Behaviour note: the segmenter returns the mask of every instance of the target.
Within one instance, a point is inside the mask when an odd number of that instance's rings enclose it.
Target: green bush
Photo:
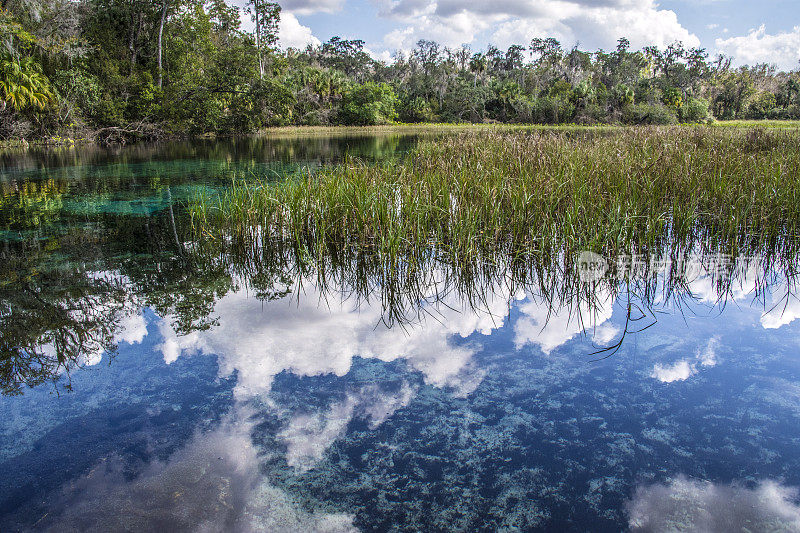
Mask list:
[[[327,110],[311,110],[306,113],[300,118],[299,123],[303,125],[312,126],[325,126],[329,124],[329,120]]]
[[[670,125],[679,122],[675,112],[663,104],[639,104],[627,107],[623,113],[623,121],[628,124]]]
[[[607,110],[595,102],[586,103],[583,108],[577,111],[575,115],[574,122],[581,124],[597,124],[606,121],[608,116]]]
[[[678,89],[674,87],[665,87],[662,91],[662,96],[661,101],[667,106],[675,110],[679,110],[684,104],[683,93]]]
[[[679,114],[681,122],[685,122],[692,123],[705,121],[709,115],[709,104],[705,99],[691,97],[679,110]]]
[[[269,126],[280,126],[288,124],[292,118],[292,111],[295,98],[289,89],[281,83],[273,79],[264,79],[253,82],[248,91],[235,97],[230,104],[230,116],[225,125],[225,130],[238,133],[254,132]]]
[[[777,107],[777,101],[776,96],[772,93],[765,91],[758,94],[749,104],[744,117],[751,119],[762,119],[767,118],[769,112]]]
[[[617,84],[612,91],[613,103],[620,108],[625,108],[635,103],[635,91],[627,85],[623,83]]]
[[[133,81],[129,87],[131,94],[128,101],[127,112],[129,120],[145,119],[152,121],[160,112],[160,104],[162,96],[162,91],[155,85],[151,74],[145,71],[141,73],[131,81]]]
[[[794,106],[787,108],[773,108],[766,112],[765,118],[772,120],[795,120],[800,119],[800,106]]]
[[[76,106],[82,113],[88,113],[98,105],[100,101],[103,88],[96,77],[78,68],[57,71],[52,78],[53,84],[61,98]]]
[[[555,124],[571,122],[575,116],[575,105],[569,101],[553,97],[542,97],[535,100],[531,111],[533,123]]]
[[[424,122],[431,122],[435,121],[435,114],[431,107],[430,103],[424,98],[418,96],[407,102],[401,108],[399,115],[403,122],[413,123]]]
[[[102,126],[113,126],[125,123],[124,117],[125,103],[121,99],[115,98],[112,95],[106,94],[103,97],[91,111],[90,116],[97,125]]]
[[[397,97],[392,87],[384,83],[367,82],[361,85],[354,85],[347,89],[343,95],[338,116],[339,123],[345,125],[376,125],[392,123],[397,119]]]

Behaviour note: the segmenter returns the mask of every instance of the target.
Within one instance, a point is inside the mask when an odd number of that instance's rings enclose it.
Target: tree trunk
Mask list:
[[[162,56],[163,36],[163,31],[165,23],[168,4],[167,0],[162,0],[162,9],[158,35],[157,52],[157,66],[158,72],[157,83],[159,88],[162,88],[163,76]]]
[[[140,10],[138,13],[132,16],[132,20],[136,20],[132,27],[129,42],[129,49],[131,54],[130,59],[130,70],[132,75],[134,71],[139,47],[139,36],[142,30],[143,14]]]
[[[175,220],[173,206],[174,202],[172,197],[170,185],[167,185],[167,199],[169,208],[169,212],[171,225],[174,240],[178,251],[181,256],[185,256],[185,249],[178,236]]]
[[[257,52],[259,67],[259,71],[260,79],[263,80],[264,76],[264,64],[262,55],[261,38],[261,29],[260,25],[261,21],[260,16],[260,7],[259,0],[253,0],[253,4],[255,13],[255,21],[256,43]]]
[[[135,49],[134,45],[135,39],[135,32],[136,34],[135,25],[136,18],[135,15],[135,10],[132,10],[131,17],[131,23],[129,35],[129,41],[128,45],[130,56],[130,72],[132,76],[135,64]]]

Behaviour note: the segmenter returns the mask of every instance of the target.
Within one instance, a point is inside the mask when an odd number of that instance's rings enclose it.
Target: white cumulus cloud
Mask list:
[[[508,310],[508,295],[495,294],[481,312],[454,298],[441,306],[434,316],[423,316],[421,322],[405,328],[389,328],[383,322],[380,302],[356,306],[352,302],[330,299],[323,306],[324,295],[309,282],[301,298],[264,302],[250,297],[243,291],[226,295],[214,307],[219,319],[218,325],[210,330],[177,336],[167,320],[161,320],[159,327],[164,339],[160,347],[165,361],[170,364],[183,354],[200,353],[217,354],[223,376],[238,371],[237,394],[246,397],[270,392],[273,377],[286,370],[300,376],[331,374],[342,376],[349,372],[353,358],[357,356],[385,361],[405,359],[409,365],[423,374],[428,384],[454,389],[458,395],[470,394],[481,382],[484,372],[473,363],[474,347],[452,342],[455,336],[466,337],[476,332],[485,334],[502,325]]]
[[[334,13],[341,10],[344,4],[344,0],[281,0],[280,4],[282,8],[282,14],[289,12],[296,14],[305,15],[317,13]]]
[[[348,533],[358,531],[353,524],[353,515],[307,511],[286,492],[270,484],[260,472],[260,458],[250,436],[254,423],[247,411],[239,409],[227,416],[218,427],[207,433],[200,432],[166,461],[153,461],[133,481],[125,477],[123,460],[113,456],[95,467],[83,477],[66,485],[48,501],[49,512],[42,517],[40,530],[61,532],[130,530],[133,523],[141,531],[268,531],[277,533],[303,531],[322,533]]]
[[[280,44],[282,48],[294,48],[303,49],[310,44],[316,46],[322,42],[313,35],[311,28],[303,25],[299,22],[295,15],[291,13],[285,12],[281,14],[281,18],[278,35]]]
[[[699,46],[700,40],[680,24],[674,11],[661,8],[654,0],[542,0],[534,3],[527,0],[504,0],[488,3],[473,2],[464,0],[375,0],[379,7],[381,15],[399,21],[402,27],[388,34],[383,43],[389,49],[410,50],[418,39],[434,40],[450,47],[474,42],[481,37],[502,48],[513,44],[528,44],[533,37],[556,37],[567,47],[579,43],[586,49],[613,48],[620,37],[627,37],[635,47],[650,45],[664,46],[678,40],[689,46]]]
[[[627,507],[631,532],[696,531],[700,532],[733,531],[800,531],[800,508],[797,489],[785,486],[773,481],[763,481],[752,489],[733,485],[718,484],[679,477],[669,483],[639,487]]]
[[[795,295],[796,289],[784,284],[776,289],[773,293],[773,297],[770,306],[762,315],[760,321],[763,328],[768,329],[778,329],[793,322],[800,317],[800,299]]]
[[[698,373],[698,366],[708,368],[715,367],[718,363],[717,354],[720,343],[720,337],[716,336],[711,338],[703,349],[698,349],[694,359],[689,358],[680,360],[670,365],[659,364],[655,364],[650,376],[664,383],[671,383],[680,381],[684,381]]]
[[[730,56],[740,65],[762,63],[774,64],[784,70],[797,70],[800,66],[800,26],[796,26],[790,31],[773,34],[767,33],[766,25],[761,25],[758,29],[754,29],[746,35],[715,40],[718,51]]]
[[[681,360],[671,365],[666,365],[656,364],[650,376],[664,383],[670,383],[678,381],[684,381],[693,375],[697,373],[696,366],[687,360]]]
[[[408,405],[416,391],[405,382],[401,389],[394,393],[381,391],[377,385],[364,386],[361,390],[348,393],[344,400],[336,402],[325,411],[295,414],[277,437],[286,445],[287,464],[301,471],[308,471],[321,459],[330,445],[343,435],[350,421],[356,417],[368,419],[372,429],[376,428],[393,415],[395,411]]]
[[[584,300],[574,307],[565,305],[560,308],[552,308],[547,302],[536,299],[528,299],[519,306],[521,315],[514,326],[514,342],[518,349],[527,344],[538,345],[546,355],[588,329],[594,330],[594,340],[600,344],[607,344],[619,333],[619,329],[607,323],[612,318],[614,299],[609,293],[596,295],[596,304],[590,305]]]

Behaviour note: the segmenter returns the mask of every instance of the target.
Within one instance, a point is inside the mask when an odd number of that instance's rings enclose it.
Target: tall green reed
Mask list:
[[[404,159],[372,164],[350,158],[338,166],[275,183],[237,183],[216,200],[200,199],[192,205],[194,224],[202,231],[239,231],[258,226],[266,238],[286,240],[316,258],[337,247],[354,247],[379,253],[391,262],[433,253],[457,262],[480,257],[490,262],[500,254],[513,258],[570,253],[584,249],[607,253],[641,250],[668,242],[677,249],[698,243],[732,252],[756,251],[780,240],[796,254],[794,240],[800,233],[800,136],[797,132],[679,127],[591,131],[472,132],[424,141]]]

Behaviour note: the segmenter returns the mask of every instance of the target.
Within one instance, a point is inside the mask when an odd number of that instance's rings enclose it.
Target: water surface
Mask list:
[[[780,270],[743,269],[723,280],[710,274],[706,256],[678,291],[664,276],[623,290],[606,285],[575,286],[569,272],[553,272],[524,283],[504,270],[474,278],[440,263],[398,279],[378,265],[343,262],[308,266],[267,250],[232,251],[225,243],[197,245],[185,206],[196,194],[228,187],[232,180],[278,179],[352,156],[373,159],[392,158],[414,145],[414,137],[368,136],[212,141],[107,149],[85,148],[1,155],[0,373],[0,530],[283,531],[621,530],[800,531],[800,425],[800,311],[792,275]]]

